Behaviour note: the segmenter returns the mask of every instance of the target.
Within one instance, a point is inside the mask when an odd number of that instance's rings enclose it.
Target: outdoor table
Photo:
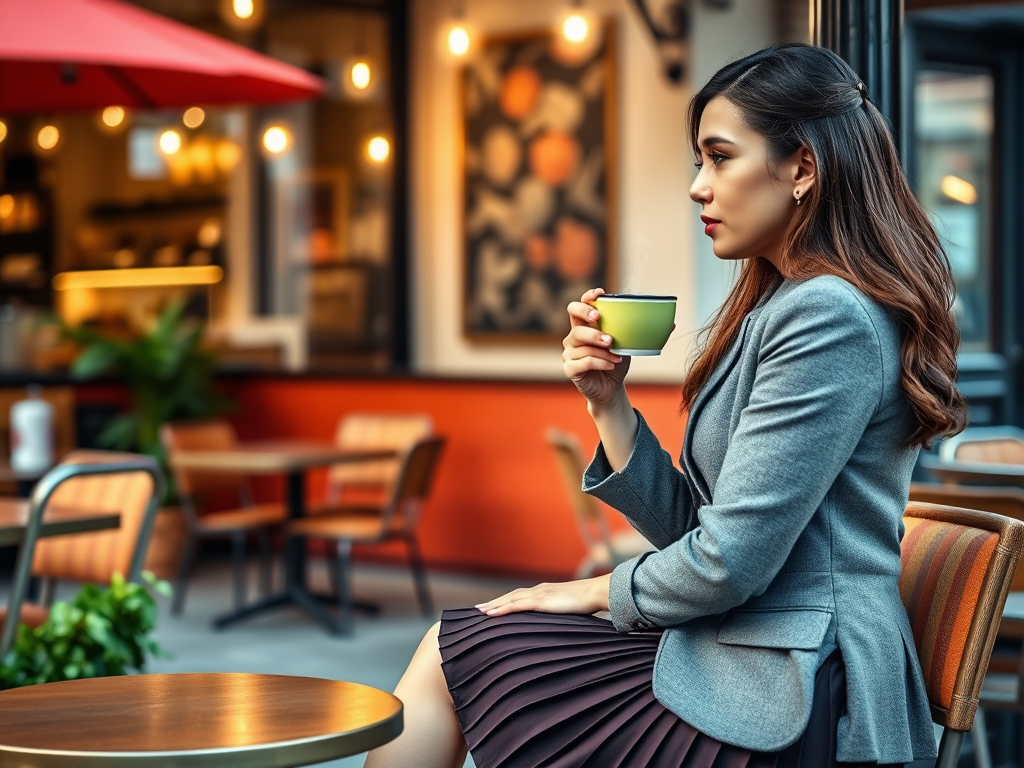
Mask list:
[[[944,461],[933,456],[921,456],[921,466],[939,478],[942,482],[954,484],[967,483],[991,486],[1009,486],[1024,487],[1024,465],[974,462]]]
[[[40,532],[41,537],[116,529],[120,526],[120,514],[115,512],[86,512],[49,505],[45,511]],[[0,545],[18,544],[23,540],[27,524],[30,502],[25,499],[0,498]]]
[[[402,703],[394,696],[365,685],[315,678],[235,673],[137,675],[76,680],[0,691],[0,768],[100,768],[174,766],[232,768],[279,768],[308,765],[364,752],[386,743],[402,733]]]
[[[306,509],[306,473],[310,468],[340,464],[394,458],[399,455],[395,449],[354,450],[328,444],[305,441],[274,441],[270,442],[243,442],[229,450],[187,450],[174,452],[170,459],[171,466],[206,472],[226,472],[245,475],[286,475],[286,501],[289,519],[304,517]],[[285,587],[281,593],[264,598],[238,610],[223,614],[215,619],[214,626],[218,628],[278,606],[291,603],[300,606],[334,634],[340,634],[340,627],[333,617],[321,606],[318,598],[307,590],[305,580],[306,561],[304,540],[290,536],[285,545]]]

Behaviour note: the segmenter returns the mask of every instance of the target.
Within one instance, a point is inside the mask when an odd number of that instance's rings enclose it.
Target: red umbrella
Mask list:
[[[0,114],[89,109],[111,105],[148,108],[189,106],[197,104],[264,103],[313,98],[323,91],[322,80],[300,69],[118,0],[0,0]]]

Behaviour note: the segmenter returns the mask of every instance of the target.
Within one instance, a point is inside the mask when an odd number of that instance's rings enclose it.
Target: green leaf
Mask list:
[[[85,348],[74,361],[71,367],[72,375],[79,378],[93,378],[107,371],[116,364],[121,353],[117,345],[109,342],[96,341]]]

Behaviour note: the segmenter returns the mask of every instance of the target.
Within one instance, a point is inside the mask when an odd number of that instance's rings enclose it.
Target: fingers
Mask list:
[[[601,288],[595,288],[584,293],[579,302],[572,302],[568,305],[567,310],[570,317],[571,325],[574,326],[581,324],[590,324],[596,322],[601,314],[589,304],[606,292]]]

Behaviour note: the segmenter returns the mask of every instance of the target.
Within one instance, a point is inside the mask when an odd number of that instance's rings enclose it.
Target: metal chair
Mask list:
[[[900,594],[906,608],[931,707],[933,721],[943,728],[936,768],[956,768],[964,733],[972,728],[1003,609],[1024,544],[1024,523],[996,514],[915,501],[908,504],[904,516],[905,533],[902,542],[902,571],[899,584]]]
[[[4,655],[13,643],[33,568],[43,517],[50,503],[57,501],[62,494],[72,498],[76,508],[112,511],[111,506],[122,512],[121,525],[128,530],[135,529],[134,544],[127,559],[110,558],[105,562],[109,571],[96,580],[107,582],[115,570],[125,573],[128,580],[139,582],[156,514],[164,491],[165,481],[156,461],[150,457],[131,454],[96,452],[79,452],[66,458],[65,462],[51,470],[38,482],[32,494],[25,536],[19,550],[7,609],[0,623],[0,658]],[[137,483],[140,477],[149,481],[148,495],[141,514],[122,506],[124,499],[104,494],[103,488],[111,489],[109,484],[95,482],[101,477],[107,480],[122,480],[121,488]],[[78,534],[64,537],[68,542],[81,541],[86,537],[101,534]],[[92,571],[93,576],[100,576],[99,571]]]
[[[353,604],[350,587],[350,558],[353,544],[375,545],[398,539],[405,543],[420,605],[425,616],[432,615],[433,609],[416,535],[422,505],[429,493],[445,441],[444,437],[434,436],[416,441],[403,457],[388,501],[381,507],[371,505],[363,507],[348,506],[334,513],[326,513],[291,521],[286,529],[289,536],[333,541],[336,545],[335,587],[339,618],[336,628],[338,634],[350,634],[352,627]]]
[[[234,606],[237,611],[244,606],[246,587],[246,539],[249,534],[257,535],[260,549],[260,585],[263,596],[269,595],[271,590],[271,533],[282,526],[288,515],[282,504],[254,504],[246,478],[240,474],[201,471],[176,467],[173,458],[176,452],[190,450],[229,450],[237,444],[237,437],[232,427],[224,420],[173,423],[162,425],[160,437],[171,467],[177,493],[187,527],[187,536],[179,566],[172,609],[174,615],[183,612],[188,580],[201,539],[229,539],[232,543],[234,580]],[[234,494],[240,507],[200,515],[200,508],[208,496],[223,493]]]
[[[560,471],[570,498],[579,532],[587,553],[576,568],[575,579],[587,578],[599,571],[606,572],[614,569],[616,565],[655,548],[638,531],[628,530],[612,534],[597,501],[582,490],[582,479],[585,467],[578,440],[572,435],[551,427],[545,438],[555,451]]]

